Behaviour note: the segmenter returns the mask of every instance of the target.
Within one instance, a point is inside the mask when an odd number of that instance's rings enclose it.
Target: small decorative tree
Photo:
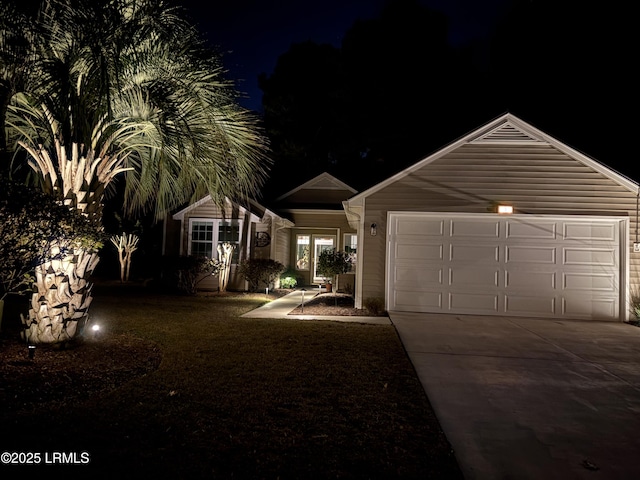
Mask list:
[[[337,275],[349,272],[352,264],[351,256],[347,252],[338,251],[335,249],[329,249],[322,251],[318,259],[317,272],[331,283]],[[336,305],[337,303],[337,294],[336,296]]]
[[[118,251],[120,266],[120,277],[122,283],[128,282],[129,278],[132,253],[137,249],[137,245],[139,241],[139,237],[134,234],[127,235],[124,231],[121,235],[115,235],[111,237],[111,241]]]

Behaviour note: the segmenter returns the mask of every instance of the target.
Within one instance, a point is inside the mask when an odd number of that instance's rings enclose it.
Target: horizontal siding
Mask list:
[[[286,199],[287,204],[314,204],[335,205],[340,206],[344,200],[354,195],[353,192],[348,190],[324,189],[305,189],[294,193],[288,196]]]
[[[189,211],[185,218],[189,217],[190,218],[221,218],[223,213],[228,216],[232,214],[232,209],[229,207],[222,208],[217,206],[214,202],[210,201],[196,207]]]
[[[284,265],[288,267],[291,263],[289,256],[290,248],[290,229],[278,229],[275,234],[276,238],[276,244],[275,259]]]
[[[337,228],[344,232],[355,232],[349,225],[344,211],[338,211],[334,213],[316,213],[318,214],[299,212],[294,212],[291,214],[291,218],[296,228]]]
[[[365,228],[376,222],[378,235],[374,237],[366,234],[363,264],[363,297],[384,296],[386,253],[386,227],[387,211],[487,213],[496,202],[512,203],[515,213],[569,215],[621,216],[630,218],[630,268],[631,290],[640,289],[640,253],[632,253],[632,245],[636,238],[636,193],[629,191],[609,178],[547,144],[531,145],[496,145],[466,144],[365,198]]]

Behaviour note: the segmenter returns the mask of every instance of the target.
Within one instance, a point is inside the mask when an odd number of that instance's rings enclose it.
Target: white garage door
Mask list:
[[[531,216],[523,215],[500,216],[492,214],[476,215],[390,212],[388,220],[389,248],[387,255],[387,306],[390,311],[430,312],[600,319],[619,319],[621,312],[621,280],[625,281],[621,245],[625,246],[626,219],[617,218]]]

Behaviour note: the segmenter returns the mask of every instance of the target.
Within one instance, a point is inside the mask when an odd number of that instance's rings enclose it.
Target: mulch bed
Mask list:
[[[293,310],[289,315],[316,315],[339,316],[386,316],[384,315],[374,315],[366,309],[358,309],[354,307],[354,300],[353,296],[342,293],[333,293],[322,293],[317,295],[313,298],[305,302],[304,306],[300,306]]]

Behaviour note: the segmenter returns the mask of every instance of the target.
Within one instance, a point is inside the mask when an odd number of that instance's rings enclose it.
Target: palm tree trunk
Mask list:
[[[99,262],[98,251],[75,246],[63,250],[58,246],[53,246],[51,259],[36,267],[36,281],[28,316],[22,316],[23,328],[22,337],[28,344],[63,343],[70,341],[82,332],[88,318],[88,309],[92,299],[91,293],[92,285],[88,279]]]
[[[98,251],[94,249],[86,249],[75,244],[71,245],[61,240],[62,244],[54,243],[48,256],[49,260],[37,266],[35,272],[36,281],[27,318],[22,315],[23,339],[30,344],[69,342],[82,332],[88,318],[88,308],[92,302],[90,276],[99,262]],[[80,212],[88,218],[99,228],[102,210],[102,195],[105,186],[117,172],[122,171],[117,160],[97,157],[92,149],[82,155],[81,146],[75,143],[71,144],[69,156],[60,141],[56,138],[55,151],[56,167],[48,151],[41,147],[37,149],[22,145],[31,155],[30,165],[36,172],[40,172],[54,195],[61,199],[65,205]],[[115,170],[105,169],[104,163],[110,164]]]

